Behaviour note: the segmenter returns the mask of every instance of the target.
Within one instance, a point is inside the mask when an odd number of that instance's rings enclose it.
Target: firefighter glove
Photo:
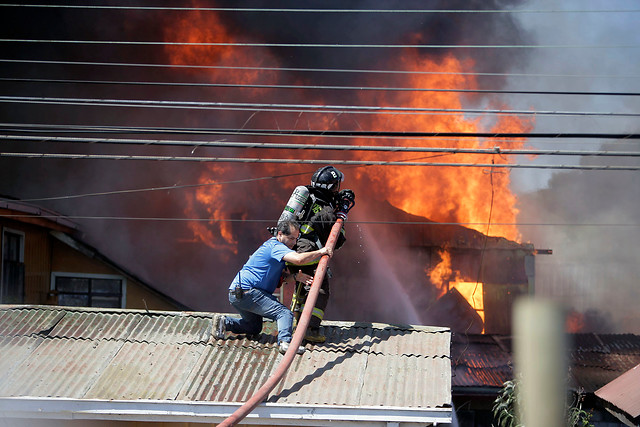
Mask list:
[[[346,221],[348,212],[352,209],[355,204],[355,195],[353,191],[349,189],[344,189],[339,192],[337,196],[337,216]]]

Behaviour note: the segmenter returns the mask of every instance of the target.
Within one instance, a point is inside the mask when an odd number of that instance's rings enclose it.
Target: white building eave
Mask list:
[[[33,397],[0,397],[0,417],[5,418],[95,420],[145,421],[220,423],[242,405],[233,403],[142,400],[101,400]],[[388,407],[360,407],[317,405],[290,405],[270,403],[263,403],[244,419],[242,423],[255,424],[310,426],[354,426],[358,425],[377,426],[410,426],[449,425],[452,419],[452,408],[434,408],[428,409]]]

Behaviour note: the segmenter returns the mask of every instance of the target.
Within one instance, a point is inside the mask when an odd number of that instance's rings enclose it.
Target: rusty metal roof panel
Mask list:
[[[466,366],[458,365],[453,370],[452,383],[454,387],[480,387],[501,388],[505,382],[514,378],[510,367],[496,367],[489,369],[484,368],[480,369],[473,369]]]
[[[627,371],[640,363],[640,355],[632,354],[608,353],[586,352],[575,352],[571,354],[571,365],[574,366],[593,367],[605,370],[618,372],[619,374]]]
[[[588,393],[592,393],[608,383],[620,375],[622,373],[615,371],[610,371],[597,367],[586,367],[578,366],[576,367],[572,367],[569,382],[569,386],[574,389],[581,389]]]
[[[11,356],[12,362],[2,359],[0,378],[0,396],[64,397],[82,399],[128,400],[133,399],[227,402],[244,402],[256,393],[277,367],[282,357],[277,348],[275,324],[269,321],[257,340],[231,335],[224,340],[211,339],[211,333],[216,315],[201,313],[152,313],[130,310],[64,308],[53,310],[41,307],[22,309],[0,307],[0,316],[13,322],[5,330],[24,335],[0,338],[0,353]],[[298,405],[391,406],[413,408],[434,408],[449,405],[451,389],[449,352],[450,334],[449,329],[346,322],[328,322],[323,327],[328,337],[326,344],[306,345],[307,353],[297,357],[283,379],[269,397],[270,402]]]
[[[0,390],[2,390],[6,379],[11,376],[13,372],[34,350],[41,342],[45,338],[34,336],[19,336],[15,337],[8,337],[0,338]]]
[[[614,405],[628,414],[633,418],[640,418],[640,364],[634,367],[596,391],[595,394],[602,399]]]
[[[433,358],[398,356],[382,356],[370,354],[367,361],[366,370],[363,377],[364,381],[360,404],[366,406],[424,407],[445,407],[451,404],[451,383],[450,362],[449,358]]]
[[[97,399],[119,400],[140,399],[175,400],[188,374],[192,370],[202,351],[199,346],[186,344],[165,344],[130,342],[125,342],[121,346],[117,354],[111,359],[109,364],[101,370],[100,376],[93,382],[90,388],[83,397]]]
[[[58,323],[49,334],[50,337],[92,339],[94,340],[109,339],[123,340],[128,338],[132,331],[140,320],[140,315],[131,312],[91,311],[83,311],[75,309],[73,310],[67,310],[65,316],[61,318]]]
[[[349,351],[341,352],[318,350],[319,346],[311,347],[302,355],[296,357],[282,380],[268,397],[267,402],[290,404],[302,404],[368,406],[439,407],[450,404],[450,361],[447,357],[440,358],[392,355],[381,355],[360,351]],[[282,357],[274,344],[255,344],[251,347],[243,347],[243,340],[236,340],[232,346],[209,345],[177,399],[231,402],[243,402],[250,398],[262,385],[276,368]],[[328,390],[319,394],[318,390]]]
[[[570,342],[573,351],[601,352],[606,353],[612,352],[630,354],[640,354],[640,336],[631,334],[608,334],[582,333],[580,334],[574,334],[570,335]]]
[[[138,322],[132,331],[128,339],[132,341],[173,344],[171,343],[205,343],[210,340],[213,327],[213,315],[207,316],[202,314],[192,315],[183,313],[176,315],[138,315]]]
[[[503,383],[513,378],[511,363],[511,354],[509,350],[509,342],[501,337],[497,339],[490,335],[479,335],[471,334],[467,335],[456,336],[452,341],[451,355],[453,368],[453,375],[452,382],[454,387],[501,387]]]
[[[276,367],[280,356],[276,348],[272,345],[254,343],[248,347],[248,340],[225,340],[223,346],[216,343],[205,346],[198,362],[185,382],[177,397],[178,400],[233,402],[244,402],[249,398],[260,388]]]
[[[32,341],[31,351],[27,354],[20,361],[4,379],[0,385],[0,396],[37,396],[79,398],[83,397],[87,389],[100,374],[117,352],[122,344],[115,341],[98,341],[26,337]],[[4,344],[1,348],[3,355],[6,350],[11,350],[10,346]]]
[[[429,357],[442,357],[450,354],[450,334],[448,329],[440,328],[428,328],[414,327],[407,329],[403,329],[391,327],[385,327],[377,331],[371,343],[371,352],[384,355],[424,356]]]
[[[0,310],[0,337],[21,336],[43,333],[51,329],[65,314],[64,310],[56,309],[35,309],[18,307],[10,310]]]
[[[302,355],[296,357],[282,380],[269,396],[268,401],[272,402],[298,404],[320,404],[357,406],[362,404],[362,392],[368,357],[367,353],[349,351],[343,352],[307,351]]]

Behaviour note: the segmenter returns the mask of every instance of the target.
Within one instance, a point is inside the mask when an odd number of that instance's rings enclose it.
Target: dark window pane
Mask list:
[[[20,261],[20,258],[22,237],[21,235],[9,232],[4,232],[4,248],[3,252],[4,256],[4,260],[9,261]]]
[[[93,279],[91,285],[92,293],[98,293],[121,294],[121,280],[115,279]]]
[[[58,294],[58,304],[62,306],[72,306],[85,307],[89,306],[89,301],[88,294],[86,295]]]
[[[89,289],[89,279],[84,278],[60,277],[56,277],[56,290],[59,292],[73,292],[88,293]]]
[[[120,308],[121,306],[120,297],[107,297],[97,296],[93,295],[92,298],[92,307],[113,308]]]

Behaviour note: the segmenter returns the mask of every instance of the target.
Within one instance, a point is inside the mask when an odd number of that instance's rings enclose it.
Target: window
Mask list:
[[[53,273],[53,287],[58,297],[58,305],[69,306],[95,307],[110,308],[122,308],[124,305],[124,287],[125,283],[124,278],[117,276],[85,275],[66,273]]]
[[[24,281],[25,277],[24,254],[24,234],[20,232],[7,229],[3,229],[2,234],[2,263],[1,270],[2,274],[0,284],[0,303],[11,304],[20,303],[24,303]]]

